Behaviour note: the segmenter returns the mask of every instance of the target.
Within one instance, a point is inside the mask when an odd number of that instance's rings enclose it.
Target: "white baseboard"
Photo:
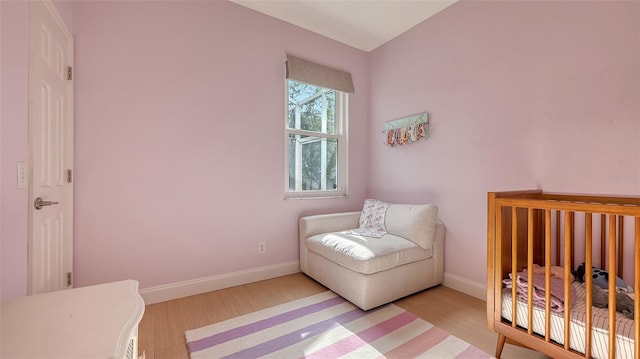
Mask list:
[[[476,282],[470,280],[450,273],[445,273],[443,285],[450,288],[480,299],[486,302],[487,294],[487,290],[486,285]]]
[[[140,294],[147,305],[198,294],[269,279],[300,272],[299,264],[298,260],[284,263],[241,271],[169,284],[153,287],[140,289]],[[443,285],[450,288],[472,296],[482,300],[486,300],[486,285],[449,273],[445,273]]]
[[[140,294],[147,305],[170,300],[212,291],[269,279],[300,272],[299,261],[293,261],[284,263],[214,276],[164,285],[148,288],[141,289]]]

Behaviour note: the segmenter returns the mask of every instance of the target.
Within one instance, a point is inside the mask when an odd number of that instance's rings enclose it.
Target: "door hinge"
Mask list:
[[[68,66],[67,69],[67,80],[72,80],[73,78],[73,71],[71,66]]]
[[[67,172],[67,183],[72,183],[73,178],[72,169],[68,169]]]
[[[72,287],[73,282],[72,277],[72,272],[68,272],[67,275],[67,288]]]

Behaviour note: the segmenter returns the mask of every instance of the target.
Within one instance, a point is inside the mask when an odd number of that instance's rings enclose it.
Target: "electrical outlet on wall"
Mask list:
[[[258,253],[261,254],[265,253],[266,251],[266,241],[261,241],[259,242],[258,243]]]

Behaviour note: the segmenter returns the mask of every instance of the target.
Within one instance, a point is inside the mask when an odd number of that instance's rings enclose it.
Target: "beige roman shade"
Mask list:
[[[289,79],[319,86],[349,93],[354,93],[354,88],[351,73],[339,70],[304,59],[287,54],[286,65],[286,78]]]

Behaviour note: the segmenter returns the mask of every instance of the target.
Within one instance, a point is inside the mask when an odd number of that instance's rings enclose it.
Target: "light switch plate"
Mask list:
[[[19,189],[23,189],[27,187],[27,175],[26,171],[27,171],[25,162],[23,162],[19,161],[18,163],[17,161],[17,188]]]

